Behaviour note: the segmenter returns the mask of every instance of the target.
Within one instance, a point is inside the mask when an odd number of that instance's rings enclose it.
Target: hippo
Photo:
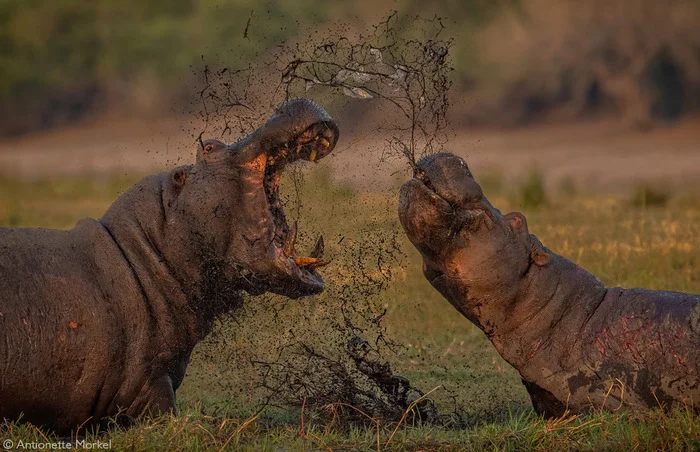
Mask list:
[[[483,331],[503,358],[519,372],[536,412],[549,418],[595,410],[642,409],[697,403],[700,399],[700,295],[634,288],[607,287],[593,275],[571,261],[547,249],[528,229],[526,218],[520,213],[502,214],[490,204],[463,159],[451,154],[435,154],[418,160],[413,178],[403,184],[400,191],[399,210],[400,221],[410,241],[422,255],[424,276],[459,312]]]
[[[324,265],[322,236],[309,256],[299,256],[295,250],[296,224],[288,226],[279,196],[279,181],[282,168],[297,160],[317,161],[332,152],[340,134],[335,120],[321,107],[308,99],[295,99],[284,102],[263,126],[234,144],[200,139],[195,163],[145,178],[117,198],[101,219],[83,219],[71,230],[0,228],[0,419],[27,421],[61,433],[118,416],[132,420],[138,416],[176,413],[175,394],[183,379],[192,348],[210,332],[217,318],[241,305],[244,293],[255,295],[270,292],[297,299],[324,291],[324,281],[317,269]]]

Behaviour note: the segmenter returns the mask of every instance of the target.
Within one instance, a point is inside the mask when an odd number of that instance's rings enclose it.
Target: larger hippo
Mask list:
[[[320,293],[325,285],[316,268],[322,265],[322,239],[309,257],[298,257],[294,247],[296,227],[288,227],[278,194],[279,171],[287,164],[298,159],[318,160],[333,150],[339,135],[337,125],[324,109],[309,100],[297,99],[285,102],[264,126],[232,146],[213,139],[200,143],[195,164],[147,177],[119,197],[100,220],[82,219],[72,230],[22,229],[0,229],[0,419],[20,419],[65,433],[84,423],[122,413],[125,419],[145,413],[175,412],[175,392],[182,381],[192,348],[208,334],[216,317],[242,304],[242,293],[258,294],[268,291],[294,298]]]
[[[590,409],[617,409],[621,406],[643,408],[700,403],[700,296],[686,293],[639,289],[607,288],[594,276],[569,260],[545,248],[535,236],[529,233],[525,217],[519,213],[502,214],[489,203],[463,159],[449,154],[439,154],[420,159],[414,178],[402,185],[399,206],[400,220],[410,240],[422,255],[424,276],[457,310],[485,332],[502,357],[520,373],[537,412],[550,417],[562,416],[567,410],[577,413]]]

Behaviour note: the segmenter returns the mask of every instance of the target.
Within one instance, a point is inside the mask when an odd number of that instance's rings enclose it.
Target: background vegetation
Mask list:
[[[0,5],[0,134],[17,134],[71,122],[104,112],[138,115],[180,111],[195,89],[193,75],[211,61],[238,69],[287,42],[329,29],[346,29],[348,33],[364,31],[394,8],[402,12],[401,30],[409,30],[416,15],[444,17],[445,35],[456,39],[452,54],[455,70],[455,99],[469,99],[469,103],[455,100],[457,113],[470,121],[510,125],[554,116],[567,118],[610,110],[624,115],[633,126],[648,127],[655,118],[674,119],[698,107],[700,79],[700,3],[696,0],[635,0],[578,2],[573,0],[489,1],[479,0],[430,2],[399,0],[389,6],[373,1],[333,2],[306,0],[292,2],[197,0],[154,1],[122,0],[1,0]]]

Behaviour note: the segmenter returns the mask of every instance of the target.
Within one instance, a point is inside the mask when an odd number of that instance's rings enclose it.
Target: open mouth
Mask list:
[[[299,256],[295,248],[297,233],[297,227],[296,222],[290,227],[287,222],[279,194],[279,182],[282,171],[285,166],[297,160],[317,161],[330,153],[336,144],[338,133],[337,126],[332,122],[317,122],[291,140],[277,146],[267,153],[263,184],[268,206],[274,223],[274,233],[273,242],[279,256],[300,271],[299,276],[307,282],[314,285],[323,284],[322,280],[315,270],[331,262],[323,258],[324,247],[323,236],[319,237],[314,247],[308,256]]]

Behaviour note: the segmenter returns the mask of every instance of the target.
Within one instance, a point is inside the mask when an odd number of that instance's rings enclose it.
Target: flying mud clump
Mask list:
[[[393,373],[391,366],[372,345],[357,335],[349,340],[343,353],[322,350],[323,344],[319,347],[303,343],[290,344],[281,351],[278,359],[273,362],[257,362],[262,377],[260,385],[273,394],[276,402],[288,406],[333,412],[336,416],[342,413],[342,420],[366,421],[365,415],[375,419],[398,421],[410,410],[410,421],[433,422],[437,420],[437,409],[421,390],[412,386],[407,378]]]
[[[419,17],[403,18],[394,13],[378,24],[370,35],[353,40],[344,36],[326,38],[316,44],[307,42],[293,51],[288,58],[289,62],[282,72],[282,85],[287,97],[328,90],[353,98],[364,100],[377,99],[368,108],[381,110],[384,118],[375,130],[386,136],[386,157],[404,156],[412,168],[420,156],[437,152],[448,139],[449,125],[447,115],[450,104],[449,92],[451,85],[449,76],[452,70],[448,56],[453,41],[439,37],[445,28],[440,17],[426,20]]]

